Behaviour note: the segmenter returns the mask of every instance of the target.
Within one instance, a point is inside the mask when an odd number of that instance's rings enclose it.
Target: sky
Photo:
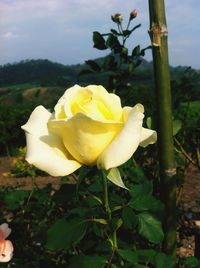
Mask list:
[[[138,14],[137,18],[133,21],[133,25],[141,23],[142,25],[135,33],[128,43],[130,49],[139,44],[143,47],[150,45],[150,39],[148,34],[149,24],[148,0],[0,0],[0,65],[16,62],[27,59],[46,59],[68,65],[82,63],[86,60],[104,56],[110,51],[100,51],[93,48],[92,35],[93,30],[102,33],[109,32],[110,28],[115,28],[116,26],[110,19],[112,14],[121,13],[123,17],[123,22],[125,26],[130,13],[135,8]],[[200,4],[200,0],[165,0],[166,12],[168,29],[169,61],[172,66],[191,66],[200,70],[200,15],[199,17]],[[151,51],[147,51],[146,60],[152,60]]]

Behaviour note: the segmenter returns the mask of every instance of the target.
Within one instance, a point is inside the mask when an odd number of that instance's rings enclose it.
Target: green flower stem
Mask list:
[[[107,213],[109,222],[111,223],[112,219],[112,215],[111,210],[109,205],[108,192],[108,186],[107,182],[108,180],[106,175],[105,172],[101,172],[103,173],[103,181],[104,197],[104,205],[106,213]],[[117,234],[115,229],[112,234],[113,250],[114,252],[117,247]]]
[[[118,248],[117,241],[117,234],[116,229],[113,233],[113,243],[114,249],[117,249]]]
[[[107,178],[105,174],[103,172],[103,180],[104,196],[104,204],[105,210],[108,216],[109,221],[111,221],[112,217],[111,212],[109,205],[108,195],[108,191]]]

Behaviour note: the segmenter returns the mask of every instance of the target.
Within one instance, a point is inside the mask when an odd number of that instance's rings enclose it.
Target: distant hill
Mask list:
[[[69,65],[65,65],[47,60],[37,59],[39,60],[27,60],[12,64],[7,64],[0,67],[0,87],[17,84],[30,83],[34,83],[38,86],[47,86],[51,85],[66,86],[70,82],[75,83],[79,81],[80,79],[84,81],[84,78],[79,78],[79,73],[83,70],[88,68],[86,64]],[[141,75],[146,78],[152,76],[152,63],[142,59],[142,63],[135,72],[139,79]],[[100,66],[104,59],[105,58],[99,58],[95,60]],[[87,75],[87,77],[90,80],[91,77]]]
[[[44,60],[38,59],[40,60],[27,60],[12,64],[7,64],[3,66],[0,66],[0,86],[4,86],[9,85],[27,83],[35,83],[39,85],[57,84],[67,82],[67,81],[75,78],[76,76],[75,68],[66,66],[61,64],[52,62],[48,60]]]
[[[86,75],[80,76],[80,72],[89,68],[88,64],[65,65],[58,63],[52,62],[46,59],[45,60],[41,59],[35,60],[27,60],[12,64],[7,64],[0,67],[0,87],[10,86],[19,84],[30,83],[36,87],[41,86],[62,86],[67,87],[72,85],[76,83],[85,84],[93,83],[106,85],[106,81],[108,78],[109,74],[99,72],[95,73],[90,73]],[[135,70],[133,77],[133,83],[140,83],[144,84],[153,82],[153,66],[152,62],[145,61],[142,57],[141,64]],[[171,80],[176,79],[181,77],[187,69],[187,67],[180,66],[176,67],[170,67],[171,75]],[[195,80],[195,83],[200,84],[200,71],[192,69],[190,69],[190,73],[192,73]],[[99,58],[94,60],[100,65],[102,64],[105,58]]]

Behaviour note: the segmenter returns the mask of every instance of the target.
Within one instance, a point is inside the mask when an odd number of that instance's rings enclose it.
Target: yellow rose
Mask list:
[[[28,162],[54,176],[63,176],[72,173],[82,165],[97,165],[99,169],[108,169],[119,166],[127,161],[137,149],[139,145],[144,147],[156,141],[156,132],[142,127],[144,115],[144,109],[142,105],[138,104],[133,107],[126,107],[122,108],[120,99],[117,95],[107,92],[105,88],[101,86],[92,85],[85,87],[76,86],[69,88],[59,100],[55,107],[55,111],[52,114],[42,106],[37,106],[32,113],[28,121],[22,128],[26,131],[27,149],[27,153],[26,158]]]

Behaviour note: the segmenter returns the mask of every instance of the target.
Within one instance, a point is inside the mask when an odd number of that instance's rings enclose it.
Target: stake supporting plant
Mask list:
[[[165,217],[163,221],[163,226],[165,234],[163,245],[163,251],[167,254],[171,255],[175,257],[176,253],[176,186],[175,175],[176,173],[174,157],[173,135],[172,124],[172,116],[171,99],[170,80],[168,54],[168,48],[167,37],[168,35],[166,22],[164,0],[149,0],[150,26],[149,32],[152,43],[153,61],[156,92],[157,125],[158,133],[158,148],[159,154],[160,178],[161,198],[165,205]]]

